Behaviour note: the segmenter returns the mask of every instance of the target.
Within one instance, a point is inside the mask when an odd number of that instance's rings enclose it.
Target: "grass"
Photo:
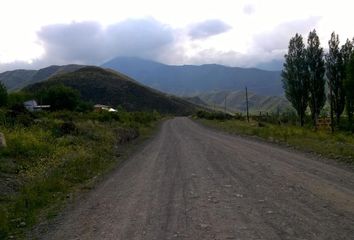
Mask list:
[[[43,115],[37,118],[37,122],[26,127],[19,124],[11,126],[0,125],[0,131],[5,135],[7,142],[7,148],[0,149],[0,185],[10,181],[12,187],[7,187],[0,194],[0,239],[5,239],[11,236],[17,239],[25,238],[25,232],[39,221],[54,217],[68,199],[72,198],[73,194],[91,184],[97,179],[119,164],[123,147],[117,147],[117,132],[113,129],[120,128],[133,128],[137,130],[142,138],[147,138],[152,132],[159,117],[156,113],[131,113],[123,112],[119,114],[111,115],[95,113],[81,114],[66,112]],[[63,131],[62,126],[70,118],[76,128]]]
[[[316,153],[327,157],[336,159],[350,164],[354,164],[354,135],[346,132],[336,132],[333,134],[327,130],[321,130],[315,131],[309,128],[303,128],[291,125],[278,125],[266,123],[260,125],[256,122],[249,123],[241,120],[215,120],[197,119],[202,123],[208,126],[220,129],[233,134],[257,136],[268,141],[290,145],[302,150]]]

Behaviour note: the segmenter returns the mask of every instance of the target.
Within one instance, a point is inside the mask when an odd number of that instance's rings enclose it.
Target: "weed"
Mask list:
[[[19,238],[23,237],[23,233],[27,228],[32,226],[42,217],[54,217],[61,205],[65,202],[66,196],[77,190],[80,186],[84,186],[98,176],[103,174],[118,163],[115,145],[123,138],[129,141],[141,133],[145,134],[153,127],[152,123],[159,119],[160,115],[154,112],[148,113],[130,113],[123,111],[119,113],[79,113],[64,111],[48,113],[35,113],[36,122],[27,126],[16,121],[11,127],[0,123],[0,132],[4,133],[7,141],[7,148],[0,149],[0,172],[9,174],[20,183],[17,191],[6,194],[0,193],[0,239],[6,238],[9,234]],[[118,133],[115,129],[122,129]]]
[[[199,121],[207,125],[219,128],[228,132],[244,135],[254,135],[271,141],[282,142],[289,145],[294,146],[300,149],[317,153],[328,157],[337,159],[349,163],[354,164],[354,136],[343,132],[337,132],[333,134],[328,131],[324,130],[315,131],[311,128],[303,128],[292,125],[267,124],[261,127],[254,123],[248,123],[244,121],[236,120],[229,120],[223,121],[215,120],[199,119]]]

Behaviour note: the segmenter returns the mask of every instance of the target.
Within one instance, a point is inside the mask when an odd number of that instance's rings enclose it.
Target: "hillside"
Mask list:
[[[196,106],[186,101],[176,97],[167,95],[139,84],[130,78],[122,74],[97,67],[84,67],[74,72],[57,75],[45,81],[31,85],[24,89],[28,91],[38,91],[39,89],[58,84],[63,84],[78,90],[84,100],[95,103],[111,105],[115,107],[119,105],[130,111],[147,111],[156,110],[162,113],[185,114],[189,114],[195,111]]]
[[[199,96],[195,96],[191,97],[185,97],[183,98],[189,102],[194,103],[192,104],[198,105],[204,107],[209,107],[209,105],[202,100]]]
[[[113,69],[128,75],[145,85],[152,87],[161,91],[182,96],[190,96],[212,91],[233,90],[241,90],[246,86],[255,93],[268,96],[275,95],[279,96],[283,94],[280,71],[267,71],[253,68],[251,69],[232,67],[228,67],[214,64],[210,64],[198,66],[190,65],[178,66],[166,65],[152,61],[144,60],[137,58],[119,57],[107,62],[101,66]]]
[[[211,92],[198,95],[201,100],[209,105],[209,106],[223,109],[225,105],[225,97],[226,99],[226,106],[228,110],[239,112],[245,112],[246,108],[245,91],[220,91],[216,92]],[[256,113],[260,111],[264,112],[270,112],[283,111],[289,108],[290,104],[285,98],[276,96],[265,96],[253,93],[254,92],[248,92],[249,104],[249,111]]]
[[[47,67],[42,69],[36,70],[23,70],[23,69],[4,72],[0,74],[0,81],[3,82],[9,91],[12,91],[20,89],[28,85],[46,80],[51,77],[60,74],[75,71],[85,66],[81,65],[70,64],[70,65],[59,66],[55,65]]]
[[[15,90],[20,88],[33,78],[37,71],[35,70],[28,70],[18,69],[20,70],[7,71],[0,74],[0,81],[6,86],[9,91]]]

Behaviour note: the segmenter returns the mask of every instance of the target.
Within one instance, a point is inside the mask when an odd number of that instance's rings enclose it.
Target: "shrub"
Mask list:
[[[0,206],[0,239],[6,239],[8,235],[7,233],[8,231],[8,215],[6,209],[4,207]]]
[[[10,109],[11,108],[15,105],[23,105],[24,102],[28,100],[33,98],[33,96],[29,93],[21,91],[17,92],[13,92],[8,94],[8,98],[7,105]]]
[[[61,110],[65,109],[70,110],[74,110],[78,105],[80,101],[80,95],[78,91],[73,89],[73,88],[68,87],[61,84],[62,85],[56,85],[49,87],[50,88],[40,90],[36,95],[37,99],[41,99],[41,102],[42,100],[44,104],[47,104],[51,106],[51,110]]]
[[[234,118],[234,116],[230,114],[221,112],[214,112],[202,111],[198,111],[197,113],[197,117],[200,118],[202,118],[210,120],[229,120]]]
[[[76,108],[76,111],[81,112],[89,112],[93,110],[93,104],[89,102],[81,101],[80,100]]]
[[[50,132],[35,128],[26,129],[17,127],[9,132],[5,132],[7,143],[7,148],[0,151],[0,156],[2,155],[16,158],[17,159],[27,159],[38,158],[50,155],[53,149],[53,147],[50,141],[51,137]],[[26,163],[31,163],[30,161],[26,161]]]
[[[78,130],[75,124],[71,121],[67,121],[67,122],[62,123],[59,128],[59,134],[63,136],[64,135],[72,134],[76,134],[78,131]]]
[[[6,86],[1,82],[0,83],[0,107],[5,106],[6,106],[8,98],[8,95]]]
[[[33,124],[34,120],[34,115],[27,110],[23,105],[22,103],[20,104],[16,104],[14,105],[6,112],[5,117],[5,123],[13,126],[17,124],[28,127],[29,126]]]

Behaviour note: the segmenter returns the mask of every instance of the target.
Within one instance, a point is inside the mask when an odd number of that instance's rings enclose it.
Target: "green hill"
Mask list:
[[[23,69],[4,72],[0,74],[0,81],[3,82],[9,91],[13,91],[18,90],[28,85],[46,80],[51,77],[56,75],[75,71],[83,67],[83,65],[70,64],[70,65],[59,66],[55,65],[47,67],[42,69],[36,70],[23,70]]]
[[[89,101],[95,104],[105,104],[115,107],[119,105],[130,111],[140,110],[141,111],[147,111],[156,110],[162,113],[183,114],[183,115],[192,113],[196,110],[196,106],[186,101],[176,97],[167,95],[139,84],[135,81],[127,76],[111,70],[108,70],[97,67],[85,67],[73,72],[57,75],[50,78],[46,81],[31,85],[25,88],[25,90],[35,92],[43,88],[58,84],[63,84],[79,91],[83,100]]]

